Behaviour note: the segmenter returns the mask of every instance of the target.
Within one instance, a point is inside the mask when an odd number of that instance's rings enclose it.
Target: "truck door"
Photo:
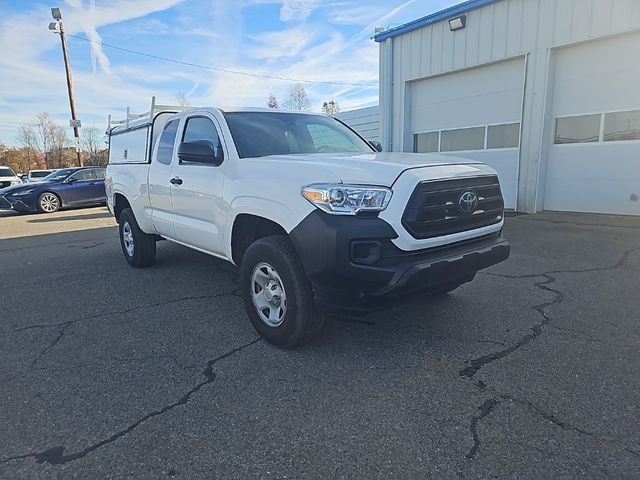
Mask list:
[[[155,229],[161,235],[170,238],[175,238],[173,215],[174,217],[171,201],[171,172],[177,133],[180,120],[175,119],[166,123],[155,148],[155,153],[152,157],[148,175],[149,197],[152,221]]]
[[[209,141],[213,147],[216,159],[216,164],[185,161],[178,158],[174,162],[171,174],[172,181],[171,194],[173,207],[175,236],[176,240],[211,253],[222,255],[224,251],[219,225],[225,222],[225,211],[222,204],[222,188],[226,164],[224,151],[216,119],[204,113],[186,117],[180,142]]]

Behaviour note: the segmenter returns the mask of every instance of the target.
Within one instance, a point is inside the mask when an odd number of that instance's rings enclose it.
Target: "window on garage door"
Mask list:
[[[640,140],[640,110],[610,113],[605,114],[604,127],[604,134],[603,141]]]
[[[439,148],[439,132],[430,132],[424,133],[414,134],[414,147],[413,151],[416,153],[429,153],[438,152]]]
[[[556,121],[556,126],[554,144],[560,144],[599,142],[599,138],[601,118],[601,114],[594,114],[592,115],[587,115],[559,118]]]
[[[467,150],[475,150],[484,149],[485,145],[485,127],[475,127],[441,131],[441,152]]]
[[[512,123],[510,124],[494,125],[488,126],[487,135],[487,149],[519,147],[520,123]]]

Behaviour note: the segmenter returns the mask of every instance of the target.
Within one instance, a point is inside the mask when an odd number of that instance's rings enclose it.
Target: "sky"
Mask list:
[[[302,80],[315,111],[320,111],[322,102],[335,98],[343,111],[378,104],[378,44],[370,39],[376,26],[396,26],[430,14],[460,2],[455,0],[75,0],[44,3],[26,0],[0,0],[0,143],[18,147],[17,132],[20,125],[34,122],[37,112],[48,112],[58,124],[67,126],[70,117],[60,37],[47,29],[51,18],[50,7],[61,8],[71,62],[77,113],[84,127],[106,129],[108,113],[123,119],[128,105],[134,113],[148,110],[153,95],[159,104],[175,104],[178,92],[185,93],[192,106],[264,106],[270,92],[282,102],[288,88],[296,80]],[[174,63],[113,48],[118,47],[209,68]],[[225,69],[257,75],[283,77],[294,81],[237,74],[215,69]]]

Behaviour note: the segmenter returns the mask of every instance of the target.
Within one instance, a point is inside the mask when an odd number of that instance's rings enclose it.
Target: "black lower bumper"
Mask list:
[[[391,240],[398,236],[391,226],[377,217],[366,218],[333,216],[318,211],[310,214],[290,235],[313,287],[315,298],[319,308],[330,313],[344,313],[371,312],[402,301],[472,280],[477,272],[507,259],[510,252],[510,245],[498,233],[457,243],[425,250],[407,252],[397,248]]]
[[[26,212],[37,211],[37,208],[31,203],[35,203],[35,200],[31,199],[16,199],[2,195],[0,195],[0,209],[5,210],[14,210],[20,212]]]

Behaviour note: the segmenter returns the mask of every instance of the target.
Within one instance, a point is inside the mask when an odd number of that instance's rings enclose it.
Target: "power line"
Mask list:
[[[318,84],[340,85],[345,86],[360,86],[373,88],[379,86],[365,83],[354,83],[310,80],[258,74],[205,65],[181,61],[160,56],[137,51],[101,42],[91,40],[84,37],[67,33],[66,35],[86,42],[95,44],[129,53],[164,61],[187,66],[239,75],[280,80],[303,83]]]

